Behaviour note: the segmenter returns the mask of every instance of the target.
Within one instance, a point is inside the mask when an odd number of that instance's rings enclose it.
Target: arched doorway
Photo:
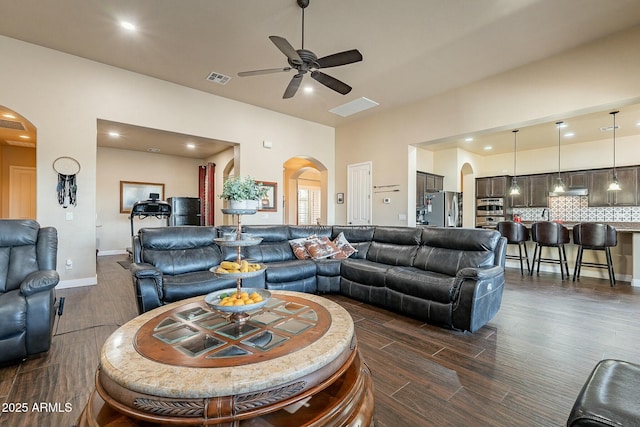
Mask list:
[[[328,205],[327,190],[328,173],[326,167],[319,161],[310,157],[300,156],[291,158],[284,162],[284,186],[283,190],[284,198],[284,215],[283,219],[285,224],[327,224],[327,209]]]
[[[37,135],[35,126],[28,120],[18,113],[0,104],[0,218],[27,219],[36,219],[36,153]]]

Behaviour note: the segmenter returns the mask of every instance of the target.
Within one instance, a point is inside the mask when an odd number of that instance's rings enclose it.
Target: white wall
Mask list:
[[[291,157],[310,156],[322,162],[330,171],[334,170],[334,128],[317,124],[101,64],[9,38],[0,36],[0,103],[22,114],[36,126],[38,134],[37,164],[38,168],[37,220],[42,224],[57,227],[59,236],[58,269],[65,287],[96,283],[95,251],[96,245],[97,182],[97,151],[96,142],[97,118],[238,143],[241,147],[237,168],[242,175],[250,174],[260,180],[282,182],[282,161]],[[78,177],[78,204],[72,221],[65,220],[65,211],[56,203],[56,177],[51,167],[53,160],[61,156],[72,156],[80,162],[82,169]],[[250,221],[261,222],[282,222],[279,212],[267,218],[256,216]],[[64,259],[74,259],[74,269],[65,271]],[[261,147],[264,139],[273,140],[273,149],[267,150]],[[329,191],[334,192],[334,178],[330,172]],[[328,216],[333,222],[333,208]]]
[[[102,147],[98,147],[97,152],[96,187],[97,200],[96,231],[97,249],[107,254],[111,253],[124,252],[126,248],[131,246],[131,224],[128,214],[120,213],[120,181],[164,183],[164,199],[171,197],[198,197],[198,166],[204,163],[200,160],[182,157],[132,151]],[[154,217],[150,217],[143,220],[134,217],[134,234],[141,227],[166,226],[166,219],[158,220]]]
[[[350,122],[336,129],[336,191],[346,191],[346,168],[348,164],[366,161],[373,161],[373,181],[405,181],[410,173],[407,160],[396,161],[400,152],[405,158],[406,146],[467,135],[471,133],[510,129],[530,123],[549,121],[587,110],[599,111],[640,98],[640,57],[637,53],[640,42],[640,28],[635,28],[546,59],[431,97],[417,103]],[[382,216],[374,213],[374,222],[381,224],[398,224],[397,215],[402,210],[395,208]],[[336,222],[346,221],[347,204],[338,206]],[[403,211],[407,205],[407,190],[403,189],[396,197],[404,201],[398,205]],[[458,180],[457,176],[445,176],[445,182],[450,179]],[[434,157],[434,173],[439,168]]]

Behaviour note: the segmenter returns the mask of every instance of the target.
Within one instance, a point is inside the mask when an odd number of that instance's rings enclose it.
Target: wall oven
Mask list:
[[[504,202],[504,198],[479,198],[476,202],[476,227],[491,228],[495,228],[498,222],[505,221],[506,213]]]
[[[482,198],[477,200],[476,211],[476,216],[504,216],[504,198]]]

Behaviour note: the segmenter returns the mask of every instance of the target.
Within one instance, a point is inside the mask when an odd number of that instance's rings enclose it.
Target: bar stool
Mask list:
[[[610,250],[610,247],[617,246],[617,230],[613,227],[607,224],[584,222],[573,227],[573,238],[574,244],[579,245],[573,277],[573,281],[579,280],[582,265],[583,266],[601,268],[606,268],[608,271],[610,285],[614,286],[616,282]],[[586,262],[582,260],[584,249],[605,252],[606,263]]]
[[[570,277],[569,272],[567,259],[564,245],[570,242],[569,230],[561,224],[554,222],[545,221],[533,223],[531,232],[532,239],[536,244],[534,251],[532,266],[530,273],[532,276],[537,256],[538,261],[537,274],[539,274],[540,262],[559,264],[560,266],[562,280],[564,280],[565,272],[568,279]],[[546,258],[542,257],[542,247],[554,247],[558,248],[558,259]]]
[[[527,268],[527,272],[530,273],[531,269],[528,256],[526,244],[525,242],[529,240],[529,230],[521,223],[510,221],[504,221],[497,224],[497,229],[501,234],[501,235],[507,239],[507,244],[517,244],[518,246],[519,255],[506,255],[506,258],[511,259],[518,259],[520,262],[521,275],[524,275],[523,266],[523,257],[522,248],[524,245],[524,259],[526,260]]]

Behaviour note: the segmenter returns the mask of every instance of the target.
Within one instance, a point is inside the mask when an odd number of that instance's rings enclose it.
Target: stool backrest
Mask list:
[[[586,222],[584,223],[580,223],[573,227],[573,237],[574,243],[579,245],[604,248],[605,247],[617,246],[617,233],[616,229],[608,224],[598,223]]]
[[[532,225],[532,240],[543,245],[555,245],[569,243],[570,239],[569,230],[561,224],[554,222],[545,221],[543,222],[537,222]]]
[[[497,224],[497,229],[501,234],[502,236],[506,238],[508,243],[517,243],[524,242],[529,240],[529,230],[521,223],[510,221],[502,221]]]

